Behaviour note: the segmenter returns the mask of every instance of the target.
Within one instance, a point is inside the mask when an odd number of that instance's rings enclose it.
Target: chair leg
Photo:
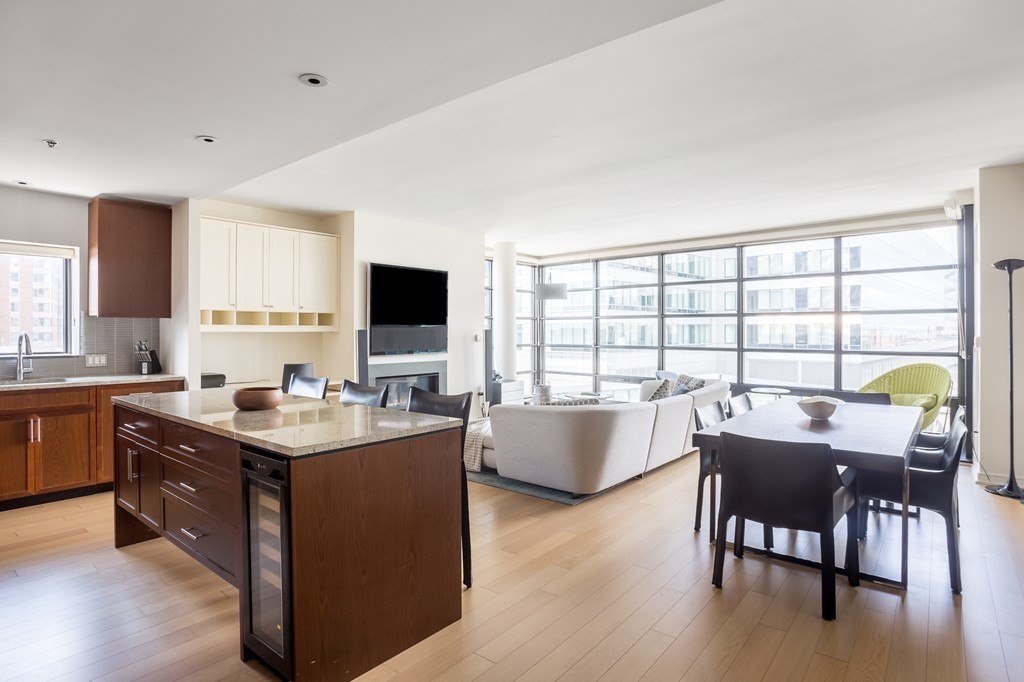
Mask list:
[[[868,507],[869,501],[867,500],[862,500],[857,503],[858,507],[857,518],[858,516],[859,531],[857,535],[858,539],[862,540],[866,538],[867,532]]]
[[[468,498],[468,491],[467,474],[463,463],[462,472],[462,532],[463,576],[463,583],[469,589],[472,585],[472,560],[471,553],[470,520]]]
[[[834,540],[834,528],[822,529],[819,535],[822,573],[822,619],[827,620],[834,620],[836,615],[835,555]]]
[[[765,549],[768,550],[772,550],[774,545],[773,540],[773,527],[765,524],[763,527],[763,541]]]
[[[745,542],[745,519],[740,517],[736,517],[734,536],[734,555],[738,558],[743,558],[743,550]]]
[[[705,479],[706,479],[708,475],[706,471],[701,471],[698,478],[697,498],[696,505],[694,531],[699,532],[701,528],[701,523],[703,503],[703,495]]]
[[[958,535],[958,530],[955,518],[956,511],[954,507],[951,514],[943,514],[946,527],[947,548],[950,576],[950,584],[953,593],[960,594],[962,590],[962,585],[961,580]]]
[[[717,489],[717,472],[713,466],[710,472],[710,489],[709,512],[709,522],[712,532],[715,528],[716,524],[716,511]],[[715,541],[714,536],[710,540]]]
[[[859,519],[859,505],[855,504],[847,511],[847,532],[846,555],[845,565],[847,570],[849,584],[854,587],[858,586],[860,582],[859,575],[859,551],[857,539],[857,532],[860,526]]]
[[[712,583],[716,587],[721,588],[724,568],[724,564],[726,545],[726,536],[728,517],[723,513],[718,520],[718,529],[717,538],[715,542],[715,552]]]

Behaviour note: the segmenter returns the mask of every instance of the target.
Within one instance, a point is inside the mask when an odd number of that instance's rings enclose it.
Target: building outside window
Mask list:
[[[693,375],[751,384],[856,389],[889,369],[916,362],[933,362],[947,367],[956,382],[960,346],[958,320],[957,227],[944,225],[919,229],[708,249],[543,266],[541,280],[568,284],[568,301],[544,301],[540,323],[542,375],[557,392],[612,391],[618,399],[636,399],[639,381],[661,368]]]
[[[71,352],[71,285],[72,259],[77,257],[76,251],[69,247],[56,247],[8,242],[0,242],[0,281],[8,283],[6,287],[0,287],[0,354],[16,354],[19,333],[26,332],[31,336],[33,354],[37,355],[52,354],[66,354]],[[23,288],[18,285],[23,281],[33,282],[31,288]]]

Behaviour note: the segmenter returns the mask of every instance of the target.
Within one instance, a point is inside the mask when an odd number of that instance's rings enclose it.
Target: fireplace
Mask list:
[[[386,408],[403,410],[407,409],[409,389],[414,386],[421,389],[436,393],[439,393],[439,373],[427,373],[397,376],[380,376],[375,378],[375,386],[385,385],[389,387]]]

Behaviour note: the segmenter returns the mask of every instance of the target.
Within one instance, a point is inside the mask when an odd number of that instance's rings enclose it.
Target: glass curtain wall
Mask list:
[[[620,399],[636,399],[639,381],[661,368],[703,377],[753,384],[856,389],[887,370],[915,362],[933,362],[947,367],[956,381],[960,339],[958,323],[957,226],[939,226],[921,229],[717,248],[545,266],[540,269],[543,282],[566,282],[570,293],[566,301],[545,301],[541,313],[541,374],[557,392],[605,391]]]
[[[537,304],[535,298],[537,266],[519,263],[516,267],[516,339],[517,357],[516,362],[517,378],[523,380],[528,392],[535,381],[538,350],[537,325]],[[484,269],[484,329],[489,330],[493,328],[493,261],[485,258]]]

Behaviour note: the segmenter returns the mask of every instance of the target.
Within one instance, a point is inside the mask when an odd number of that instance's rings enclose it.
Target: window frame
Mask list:
[[[8,240],[0,240],[0,254],[21,258],[26,257],[43,257],[64,259],[61,275],[64,281],[63,294],[64,318],[62,346],[61,350],[48,351],[33,349],[32,358],[46,358],[77,357],[80,353],[78,327],[79,317],[77,313],[80,293],[79,247]],[[34,301],[29,309],[19,306],[19,320],[26,315],[33,317],[38,314],[53,316],[53,310],[43,313],[37,313]],[[26,283],[18,272],[19,277],[8,280],[8,289],[13,282],[18,284],[19,296]],[[8,352],[0,351],[0,358],[13,358],[18,355],[15,350]],[[34,276],[30,285],[37,283]]]

